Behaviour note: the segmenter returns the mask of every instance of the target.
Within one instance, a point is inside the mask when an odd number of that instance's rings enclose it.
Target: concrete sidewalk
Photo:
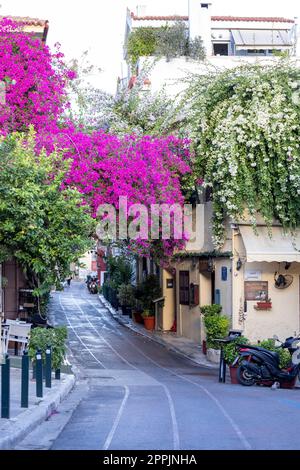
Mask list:
[[[146,330],[144,326],[135,322],[126,315],[122,315],[122,313],[117,312],[105,298],[103,295],[99,295],[100,300],[109,311],[115,320],[133,331],[154,341],[164,346],[169,350],[174,352],[177,354],[187,358],[198,365],[212,369],[218,369],[218,365],[207,360],[206,356],[202,353],[201,346],[189,339],[179,336],[175,333],[169,332],[152,331]]]
[[[60,403],[72,389],[75,383],[75,376],[71,374],[61,374],[61,380],[52,380],[52,389],[43,388],[43,398],[37,398],[35,393],[36,389],[35,381],[31,379],[31,372],[30,370],[29,393],[29,408],[25,409],[20,407],[21,384],[21,369],[17,368],[11,367],[10,376],[10,419],[4,419],[0,418],[0,449],[11,449],[31,431],[54,413]]]

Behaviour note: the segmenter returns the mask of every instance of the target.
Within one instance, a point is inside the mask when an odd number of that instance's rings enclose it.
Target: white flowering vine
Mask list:
[[[214,237],[216,246],[221,246],[224,240],[224,218],[228,216],[234,219],[241,219],[247,214],[255,227],[257,214],[263,217],[267,225],[271,226],[274,217],[287,229],[294,230],[300,223],[300,70],[291,63],[282,60],[276,64],[268,66],[246,65],[222,72],[216,72],[193,79],[187,94],[190,104],[189,122],[197,158],[197,171],[204,180],[204,185],[212,187],[214,211]]]

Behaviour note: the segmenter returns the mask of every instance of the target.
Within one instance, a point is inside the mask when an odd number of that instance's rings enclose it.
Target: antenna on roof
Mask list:
[[[146,16],[146,14],[147,6],[145,5],[137,5],[136,10],[136,15],[141,17]]]

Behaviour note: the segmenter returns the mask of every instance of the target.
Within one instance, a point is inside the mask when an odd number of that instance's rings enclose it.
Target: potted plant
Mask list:
[[[43,361],[45,364],[45,352],[48,346],[51,346],[52,350],[52,356],[51,354],[52,364],[52,370],[56,370],[60,369],[64,361],[66,351],[67,329],[65,326],[50,328],[37,327],[32,329],[30,333],[29,345],[28,354],[34,364],[35,360],[36,350],[42,350],[42,355]]]
[[[200,306],[200,310],[203,315],[203,316],[208,315],[216,314],[220,314],[221,310],[222,310],[222,306],[218,304],[214,304],[210,305],[205,305],[201,307]],[[207,341],[208,340],[204,339],[202,341],[202,351],[204,355],[207,355]]]
[[[230,375],[232,384],[237,384],[239,383],[237,379],[237,374],[238,363],[234,366],[232,365],[237,356],[238,351],[237,346],[237,344],[249,344],[249,342],[247,338],[243,336],[241,336],[228,343],[223,345],[223,348],[224,358],[226,362],[229,367]]]
[[[137,300],[135,303],[135,305],[132,310],[132,316],[133,320],[137,323],[143,324],[144,322],[142,314],[143,313],[143,309],[141,305]]]
[[[153,313],[153,311],[145,309],[142,314],[142,315],[144,322],[145,328],[148,330],[154,330],[155,328],[155,316]]]
[[[120,303],[122,309],[122,313],[131,315],[132,311],[132,307],[135,303],[134,290],[133,286],[129,284],[121,284],[120,288],[119,286],[117,297]]]
[[[216,339],[223,338],[227,334],[229,326],[229,320],[227,316],[221,315],[222,307],[216,304],[201,307],[201,311],[204,316],[204,322],[206,333],[207,359],[213,362],[218,363],[220,358],[220,346]]]
[[[155,326],[155,308],[153,300],[159,298],[162,294],[161,290],[157,276],[153,275],[149,275],[142,283],[140,283],[136,290],[136,296],[140,302],[143,308],[143,313],[142,315],[146,329],[154,330]]]

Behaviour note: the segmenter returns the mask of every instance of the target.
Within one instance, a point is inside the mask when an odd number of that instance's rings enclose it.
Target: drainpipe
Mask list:
[[[236,288],[235,283],[236,285],[235,266],[235,257],[236,259],[235,252],[235,241],[236,231],[236,227],[234,224],[231,227],[232,241],[232,251],[231,270],[232,285],[231,286],[231,312],[232,328],[235,328],[235,292]]]

